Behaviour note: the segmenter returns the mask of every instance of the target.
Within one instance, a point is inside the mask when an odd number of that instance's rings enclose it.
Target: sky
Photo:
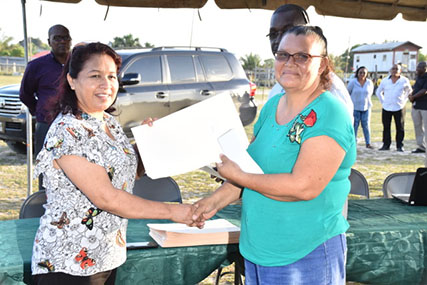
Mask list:
[[[94,0],[83,0],[77,4],[70,4],[58,3],[36,0],[26,0],[27,26],[28,37],[38,38],[47,43],[47,31],[53,24],[62,24],[68,28],[73,39],[73,44],[84,41],[99,41],[105,43],[112,42],[114,37],[121,37],[129,33],[140,40],[141,44],[148,42],[157,46],[189,46],[218,47],[225,48],[239,57],[243,57],[251,53],[257,54],[264,60],[272,57],[270,46],[267,37],[271,15],[273,11],[257,9],[219,9],[213,0],[209,0],[207,4],[200,9],[171,9],[110,7],[106,20],[104,18],[107,10],[107,6],[98,5]],[[313,7],[309,7],[307,11],[312,25],[320,26],[328,40],[330,54],[339,55],[355,44],[383,43],[385,41],[410,41],[422,47],[422,53],[427,54],[427,39],[425,35],[427,28],[427,22],[411,21],[403,20],[400,15],[391,21],[377,20],[367,20],[317,15]],[[22,5],[20,0],[0,0],[0,37],[9,36],[14,37],[13,44],[23,39]]]

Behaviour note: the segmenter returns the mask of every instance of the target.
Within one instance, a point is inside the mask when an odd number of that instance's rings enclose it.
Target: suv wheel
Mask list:
[[[19,154],[23,154],[25,155],[27,150],[26,148],[26,144],[25,144],[21,142],[16,142],[11,141],[7,142],[8,147],[14,151],[15,152]]]

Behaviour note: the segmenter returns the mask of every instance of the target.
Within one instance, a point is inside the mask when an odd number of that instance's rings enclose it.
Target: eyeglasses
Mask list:
[[[298,64],[304,64],[310,59],[314,57],[318,57],[322,58],[326,56],[322,55],[311,55],[307,53],[299,52],[300,53],[291,54],[285,51],[279,51],[274,54],[276,60],[280,62],[288,62],[291,57],[293,57],[295,63]]]
[[[68,36],[55,35],[54,37],[53,35],[53,40],[58,42],[63,41],[69,41],[72,39],[70,38],[72,37]]]

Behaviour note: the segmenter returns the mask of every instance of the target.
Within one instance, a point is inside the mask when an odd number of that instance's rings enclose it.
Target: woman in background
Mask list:
[[[374,85],[371,79],[368,78],[368,71],[366,67],[362,66],[356,70],[355,77],[349,83],[347,88],[354,105],[354,132],[357,141],[357,132],[360,123],[362,127],[365,140],[366,148],[373,149],[370,139],[370,119],[372,104],[371,99],[374,89]]]

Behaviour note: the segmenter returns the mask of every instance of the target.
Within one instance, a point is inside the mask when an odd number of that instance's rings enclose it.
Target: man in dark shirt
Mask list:
[[[56,89],[58,85],[59,78],[62,72],[64,64],[70,51],[71,45],[71,38],[68,29],[61,25],[53,25],[48,32],[48,43],[51,48],[51,52],[46,55],[30,61],[27,66],[22,80],[20,90],[20,99],[28,108],[31,114],[36,116],[35,145],[35,155],[37,155],[42,148],[49,125],[46,120],[46,116],[48,112],[45,108],[46,103],[53,97],[56,96]]]
[[[426,152],[427,136],[427,71],[427,67],[426,62],[419,62],[416,69],[417,77],[416,81],[414,85],[412,94],[408,96],[409,99],[413,104],[412,112],[411,113],[414,125],[416,140],[418,147],[411,153],[422,153]],[[427,166],[427,160],[426,163]]]

